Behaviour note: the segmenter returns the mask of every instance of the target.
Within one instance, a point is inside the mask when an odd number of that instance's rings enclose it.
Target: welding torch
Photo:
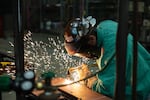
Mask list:
[[[109,60],[108,61],[102,68],[101,70],[97,71],[94,73],[85,77],[85,78],[77,80],[78,81],[71,82],[67,84],[56,85],[55,87],[60,87],[74,84],[79,82],[84,81],[90,78],[94,77],[99,73],[100,73],[105,70],[110,63],[113,58],[114,58],[116,53],[113,53]],[[91,67],[95,65],[96,64],[92,64],[88,66],[92,66]]]

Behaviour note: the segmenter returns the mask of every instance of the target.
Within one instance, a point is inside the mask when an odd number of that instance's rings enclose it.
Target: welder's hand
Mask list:
[[[92,77],[88,79],[87,80],[86,85],[88,88],[92,88],[92,86],[97,79],[97,77],[95,76],[93,77]]]
[[[80,79],[85,78],[91,75],[91,72],[86,64],[82,64],[82,72],[81,70],[82,75],[81,73],[82,78]],[[93,83],[97,80],[97,77],[95,76],[93,77],[92,77],[84,81],[84,82],[88,88],[92,88]]]
[[[91,75],[91,73],[88,67],[88,65],[84,64],[81,65],[81,70],[79,70],[79,71],[81,78],[79,79],[82,79],[90,75]]]
[[[82,65],[76,67],[72,67],[70,69],[69,67],[68,74],[73,81],[74,79],[74,81],[83,79],[91,74],[90,70],[89,70],[87,65],[86,64],[82,64]]]
[[[84,79],[90,75],[91,75],[91,73],[87,65],[86,64],[82,64],[82,65],[76,67],[72,67],[68,69],[68,76],[70,79],[70,80],[74,81],[78,81]],[[79,83],[84,84],[86,84],[86,80],[82,80],[84,81],[80,81]]]

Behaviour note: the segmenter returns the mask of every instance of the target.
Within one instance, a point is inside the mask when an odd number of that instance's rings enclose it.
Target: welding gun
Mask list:
[[[89,69],[88,67],[90,67],[88,65],[84,64],[81,65],[76,67],[72,67],[68,69],[68,75],[71,80],[76,81],[83,80],[79,82],[81,83],[79,84],[84,84],[85,85],[89,88],[91,88],[93,83],[93,82],[97,80],[96,76],[88,77],[89,76],[92,74]]]

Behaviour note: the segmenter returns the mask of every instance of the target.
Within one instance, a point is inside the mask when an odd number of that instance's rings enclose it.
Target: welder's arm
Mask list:
[[[92,74],[89,69],[88,67],[90,67],[88,65],[84,64],[82,64],[82,75],[83,77],[81,78],[85,78],[91,75]],[[89,77],[86,81],[85,79],[85,84],[88,88],[92,88],[92,87],[94,83],[97,79],[97,78],[98,77],[94,76],[90,78]],[[95,66],[94,63],[93,66]],[[90,64],[90,66],[91,66],[91,65]]]

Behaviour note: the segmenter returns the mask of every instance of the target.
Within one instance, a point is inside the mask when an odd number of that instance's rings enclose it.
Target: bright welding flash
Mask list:
[[[70,76],[71,80],[76,81],[78,81],[80,79],[80,75],[78,71],[76,70],[72,72]]]

